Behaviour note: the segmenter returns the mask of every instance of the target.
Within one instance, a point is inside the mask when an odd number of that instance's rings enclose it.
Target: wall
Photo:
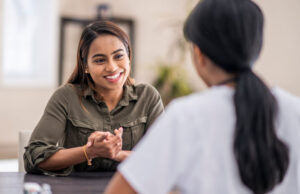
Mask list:
[[[1,134],[0,139],[0,158],[6,157],[10,158],[12,157],[16,157],[17,151],[18,131],[23,130],[31,130],[34,128],[42,114],[45,106],[53,90],[52,88],[35,88],[37,89],[29,88],[24,89],[20,88],[1,88],[0,95],[1,93],[0,110],[0,120],[1,126],[0,130]]]
[[[300,69],[299,55],[300,47],[300,0],[285,0],[287,1],[274,0],[270,1],[266,0],[257,0],[257,3],[261,6],[265,16],[265,40],[263,50],[260,58],[257,63],[256,68],[257,72],[261,74],[271,85],[277,85],[299,96],[300,96],[300,88],[298,84],[300,83],[300,75],[299,77]]]

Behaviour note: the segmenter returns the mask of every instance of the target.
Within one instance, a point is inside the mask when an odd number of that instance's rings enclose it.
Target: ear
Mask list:
[[[195,64],[197,65],[204,66],[206,65],[205,61],[205,57],[201,50],[197,45],[193,44],[194,60]]]
[[[85,67],[84,73],[88,74],[89,73],[88,68],[89,67]]]

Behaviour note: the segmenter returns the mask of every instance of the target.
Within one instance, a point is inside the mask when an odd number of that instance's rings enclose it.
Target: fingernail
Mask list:
[[[90,141],[87,143],[87,147],[90,147],[92,143]]]

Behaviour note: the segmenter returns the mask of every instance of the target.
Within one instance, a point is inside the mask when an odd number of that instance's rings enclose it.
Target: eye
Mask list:
[[[104,63],[105,61],[105,59],[99,58],[100,59],[96,59],[95,58],[94,63]]]
[[[114,58],[117,59],[122,59],[124,55],[122,54],[117,54],[117,56],[116,54]]]

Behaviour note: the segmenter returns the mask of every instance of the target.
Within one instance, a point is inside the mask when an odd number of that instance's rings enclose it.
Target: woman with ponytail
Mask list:
[[[119,166],[117,173],[108,187],[107,193],[166,193],[174,188],[183,193],[216,194],[300,194],[300,100],[279,88],[268,88],[265,84],[252,70],[254,64],[260,53],[263,41],[263,29],[264,21],[262,11],[252,0],[202,0],[194,9],[186,21],[184,28],[185,37],[191,42],[194,65],[199,75],[210,89],[206,91],[176,100],[167,107],[166,114],[156,121],[144,139],[137,146],[134,154]],[[150,161],[151,156],[159,158],[161,160]],[[146,160],[149,165],[145,168]]]

